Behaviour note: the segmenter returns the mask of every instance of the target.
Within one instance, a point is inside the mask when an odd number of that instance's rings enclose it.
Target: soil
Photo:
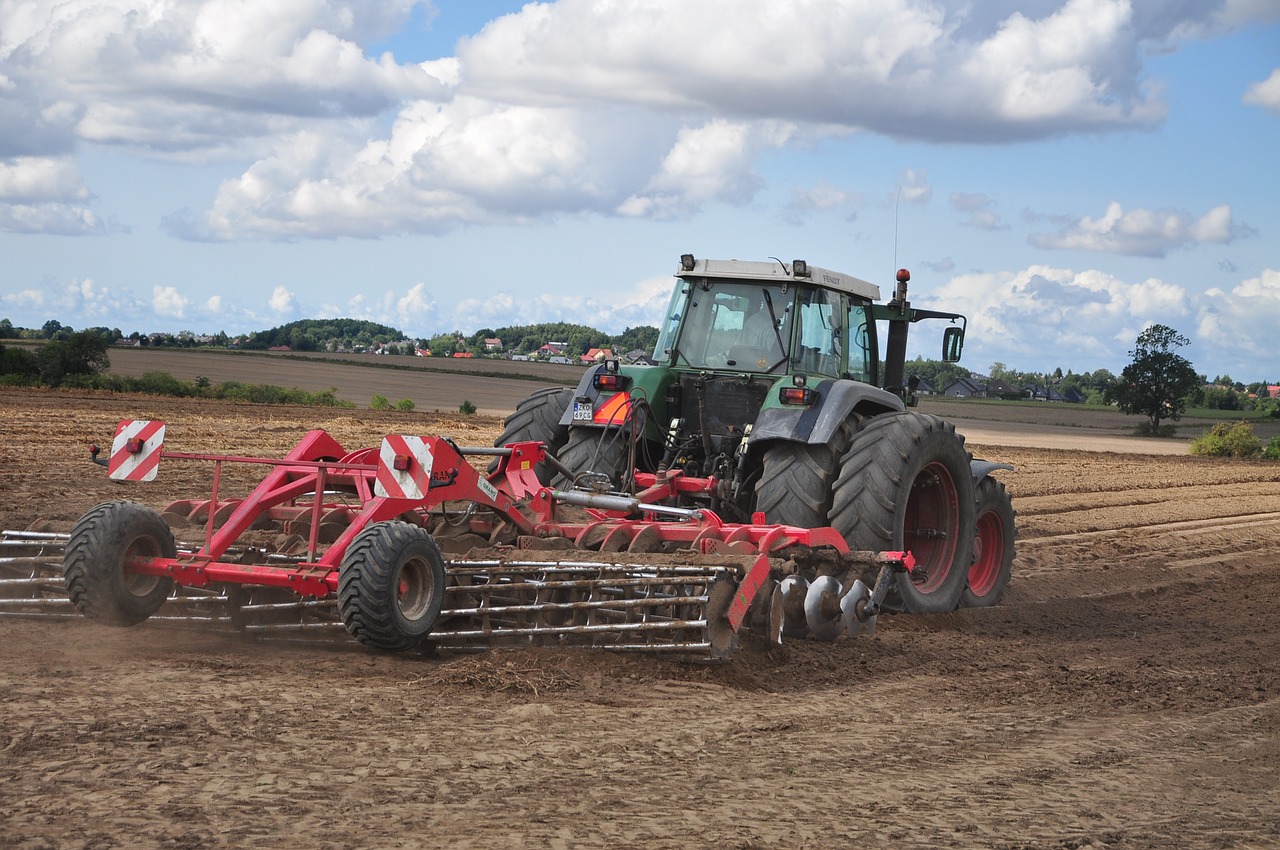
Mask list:
[[[507,650],[467,656],[379,655],[349,643],[263,643],[236,635],[143,625],[121,630],[74,618],[0,619],[0,846],[21,848],[204,847],[729,847],[1256,848],[1280,846],[1280,465],[1114,450],[1136,444],[1026,445],[1035,430],[985,421],[968,436],[975,455],[1016,465],[998,474],[1014,497],[1019,535],[1013,580],[998,607],[940,615],[883,617],[876,635],[827,643],[794,640],[774,652],[746,649],[714,666],[602,653]],[[64,531],[97,502],[123,497],[155,505],[208,493],[209,464],[167,460],[152,484],[116,485],[88,461],[87,444],[109,442],[119,418],[163,418],[168,450],[280,456],[311,428],[325,428],[349,449],[377,444],[386,433],[442,433],[465,445],[487,445],[501,428],[493,417],[223,405],[192,401],[0,389],[0,528]],[[227,467],[223,493],[247,489],[261,472]]]

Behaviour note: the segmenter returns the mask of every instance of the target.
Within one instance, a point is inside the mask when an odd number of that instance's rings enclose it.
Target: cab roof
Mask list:
[[[844,273],[810,265],[802,260],[795,260],[788,266],[774,259],[767,262],[753,261],[696,259],[690,255],[684,255],[675,276],[683,278],[710,278],[730,280],[757,280],[779,283],[787,282],[814,285],[847,293],[862,298],[876,301],[880,300],[880,290],[878,285]]]

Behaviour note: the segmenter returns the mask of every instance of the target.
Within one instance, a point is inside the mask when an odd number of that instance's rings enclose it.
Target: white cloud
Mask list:
[[[1226,293],[1216,287],[1206,291],[1197,314],[1197,338],[1200,343],[1235,358],[1234,362],[1251,362],[1255,364],[1254,376],[1264,380],[1280,380],[1280,365],[1273,342],[1276,330],[1276,317],[1280,315],[1280,270],[1267,268],[1257,277],[1246,279]]]
[[[86,141],[143,150],[146,155],[253,162],[221,186],[209,211],[168,217],[168,232],[192,239],[295,238],[444,232],[466,224],[512,223],[583,213],[666,219],[688,215],[709,203],[748,204],[763,185],[757,163],[771,151],[865,131],[910,140],[1004,142],[1154,126],[1165,109],[1143,63],[1152,51],[1172,48],[1188,32],[1238,26],[1275,15],[1266,0],[1230,0],[1224,5],[1128,0],[1044,0],[974,4],[968,0],[816,0],[792,5],[769,0],[562,0],[529,4],[458,43],[457,55],[414,64],[371,54],[368,46],[396,32],[426,0],[290,0],[256,4],[233,0],[11,0],[0,5],[0,158],[68,156]],[[0,227],[23,232],[97,233],[103,226],[84,206],[47,209],[30,203],[0,211]],[[912,170],[903,181],[902,201],[928,203],[933,186]],[[50,174],[33,194],[66,192],[66,173]],[[1000,226],[988,212],[974,211],[973,226]]]
[[[513,317],[519,316],[519,324],[566,322],[588,325],[609,333],[620,333],[627,328],[642,325],[658,326],[671,295],[673,280],[670,276],[642,280],[621,288],[615,295],[603,294],[597,296],[536,294],[515,296],[507,293],[460,301],[454,308],[452,328],[496,327],[514,323]]]
[[[1180,21],[1208,19],[1209,10],[1132,11],[1124,0],[1060,0],[991,14],[966,3],[889,0],[795,4],[714,0],[693,4],[664,0],[560,0],[525,6],[460,42],[457,57],[432,67],[441,89],[406,102],[386,136],[361,123],[296,128],[238,179],[226,181],[198,233],[218,239],[443,232],[463,224],[515,222],[585,212],[657,219],[682,218],[713,202],[746,205],[763,185],[755,163],[770,150],[863,131],[938,141],[1004,141],[1154,124],[1164,111],[1142,73],[1143,46],[1166,41]],[[902,179],[902,201],[927,204],[933,191],[922,170],[911,169]],[[297,40],[272,42],[280,65],[300,60]],[[1003,226],[988,212],[974,212],[969,223],[987,228]],[[327,61],[343,53],[326,40],[321,51]]]
[[[0,230],[15,233],[65,235],[96,235],[106,232],[106,226],[93,211],[84,206],[50,203],[38,204],[0,204]]]
[[[907,169],[899,176],[897,199],[910,204],[924,205],[931,201],[933,193],[933,186],[928,182],[926,169]]]
[[[681,129],[660,167],[643,192],[625,199],[617,208],[619,214],[631,217],[672,218],[695,211],[704,203],[719,201],[740,204],[747,203],[763,183],[752,167],[761,150],[783,146],[794,130],[793,126],[768,122],[751,124],[715,119],[700,127]]]
[[[1247,89],[1243,99],[1245,103],[1262,107],[1272,112],[1280,114],[1280,67],[1273,70],[1266,80],[1254,83]]]
[[[1185,211],[1165,209],[1154,210],[1139,208],[1125,211],[1119,203],[1112,201],[1103,216],[1096,219],[1086,216],[1052,234],[1033,234],[1029,240],[1035,247],[1085,250],[1148,257],[1163,257],[1171,251],[1204,243],[1226,244],[1241,236],[1251,233],[1251,228],[1233,221],[1230,206],[1226,204],[1216,206],[1197,219]]]
[[[823,180],[819,180],[813,187],[807,189],[793,188],[791,192],[791,199],[783,213],[784,219],[793,224],[802,224],[811,214],[833,210],[852,203],[861,203],[863,199],[860,194],[838,188]]]
[[[181,294],[175,287],[155,285],[153,289],[152,308],[159,317],[183,319],[186,315],[186,311],[189,304],[189,299]]]
[[[75,162],[68,157],[15,157],[8,160],[0,160],[0,204],[63,201],[84,201],[90,196],[82,180]]]
[[[1034,265],[1019,271],[960,274],[929,294],[915,294],[917,305],[957,310],[968,315],[967,358],[970,362],[1026,362],[1046,351],[1075,352],[1076,362],[1061,364],[1075,368],[1113,368],[1142,325],[1158,321],[1175,327],[1189,316],[1188,292],[1183,286],[1152,278],[1132,284],[1100,270],[1077,271],[1043,265]]]
[[[1001,230],[1009,227],[992,208],[995,201],[984,193],[951,193],[950,202],[953,209],[967,216],[960,222],[963,225],[985,230]]]
[[[298,304],[295,295],[284,286],[276,286],[267,302],[268,309],[277,314],[284,315],[293,314],[297,309]]]
[[[323,119],[335,115],[375,115],[404,98],[439,98],[448,90],[433,66],[397,64],[392,57],[366,58],[359,42],[388,35],[405,21],[416,0],[381,2],[341,2],[337,0],[287,0],[270,3],[247,3],[225,0],[175,4],[158,0],[66,0],[58,3],[14,2],[0,8],[0,70],[24,92],[24,103],[71,102],[78,119],[73,132],[82,139],[174,149],[223,145],[228,137],[280,130],[271,117]]]

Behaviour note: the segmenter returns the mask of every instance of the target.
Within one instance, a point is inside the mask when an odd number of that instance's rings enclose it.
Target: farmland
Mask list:
[[[0,620],[0,842],[13,847],[688,847],[1263,847],[1280,835],[1280,678],[1274,661],[1280,654],[1280,465],[1185,457],[1185,443],[1126,438],[1127,421],[1067,412],[934,404],[959,423],[973,453],[1017,466],[999,474],[1013,495],[1020,532],[1013,580],[1000,607],[939,615],[884,618],[875,637],[824,643],[796,640],[773,652],[743,650],[726,666],[690,665],[644,657],[514,650],[471,656],[375,655],[350,645],[276,644],[150,625],[117,630],[81,620]],[[118,486],[87,461],[86,445],[108,440],[119,418],[164,418],[173,450],[281,455],[310,428],[325,428],[349,448],[375,444],[386,432],[442,433],[467,446],[490,443],[500,429],[499,414],[547,379],[572,382],[576,369],[519,380],[397,369],[258,358],[233,363],[234,379],[339,391],[364,408],[371,393],[415,400],[416,412],[221,405],[206,401],[26,390],[1,390],[0,526],[64,531],[93,504],[122,497],[157,505],[207,492],[208,469],[173,463],[150,485]],[[221,382],[219,361],[178,351],[142,367]],[[248,488],[254,476],[239,470],[223,486]],[[463,397],[481,407],[481,416],[455,413]],[[113,350],[114,369],[135,368]]]

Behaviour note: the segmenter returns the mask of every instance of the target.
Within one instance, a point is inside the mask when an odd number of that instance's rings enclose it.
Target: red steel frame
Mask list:
[[[505,448],[495,471],[484,478],[464,459],[464,451],[448,439],[429,435],[422,438],[431,455],[431,486],[421,499],[410,499],[376,495],[374,484],[380,461],[378,448],[348,452],[324,430],[312,430],[282,459],[160,451],[164,459],[213,461],[215,472],[209,501],[183,501],[169,506],[205,520],[205,541],[198,551],[173,558],[132,557],[126,566],[130,572],[169,577],[179,584],[198,587],[214,582],[284,587],[302,596],[325,597],[337,592],[339,564],[352,540],[369,525],[435,507],[449,501],[470,501],[490,508],[497,520],[509,522],[522,534],[538,537],[565,537],[580,547],[607,551],[646,551],[666,543],[678,543],[704,553],[761,554],[743,581],[734,608],[739,620],[768,572],[767,554],[794,546],[829,547],[843,554],[850,550],[843,537],[832,528],[809,529],[765,524],[762,513],[754,516],[752,524],[728,524],[710,510],[689,510],[680,520],[663,520],[644,507],[682,495],[710,493],[716,485],[714,479],[689,478],[676,471],[658,475],[637,473],[643,519],[628,519],[621,511],[586,507],[589,521],[569,522],[556,519],[557,496],[537,480],[533,469],[546,458],[544,445],[536,442],[513,443]],[[285,522],[306,520],[309,528],[306,560],[288,567],[237,563],[221,560],[246,531],[263,519]],[[218,503],[222,464],[229,462],[266,464],[274,467],[244,500]],[[320,525],[327,516],[347,522],[346,528],[318,557]],[[357,511],[345,502],[325,502],[327,487],[352,489],[361,505]],[[908,553],[883,553],[882,558],[910,561]],[[311,495],[310,506],[293,506],[296,499]],[[527,498],[532,520],[516,504]],[[486,520],[475,520],[482,531]]]

